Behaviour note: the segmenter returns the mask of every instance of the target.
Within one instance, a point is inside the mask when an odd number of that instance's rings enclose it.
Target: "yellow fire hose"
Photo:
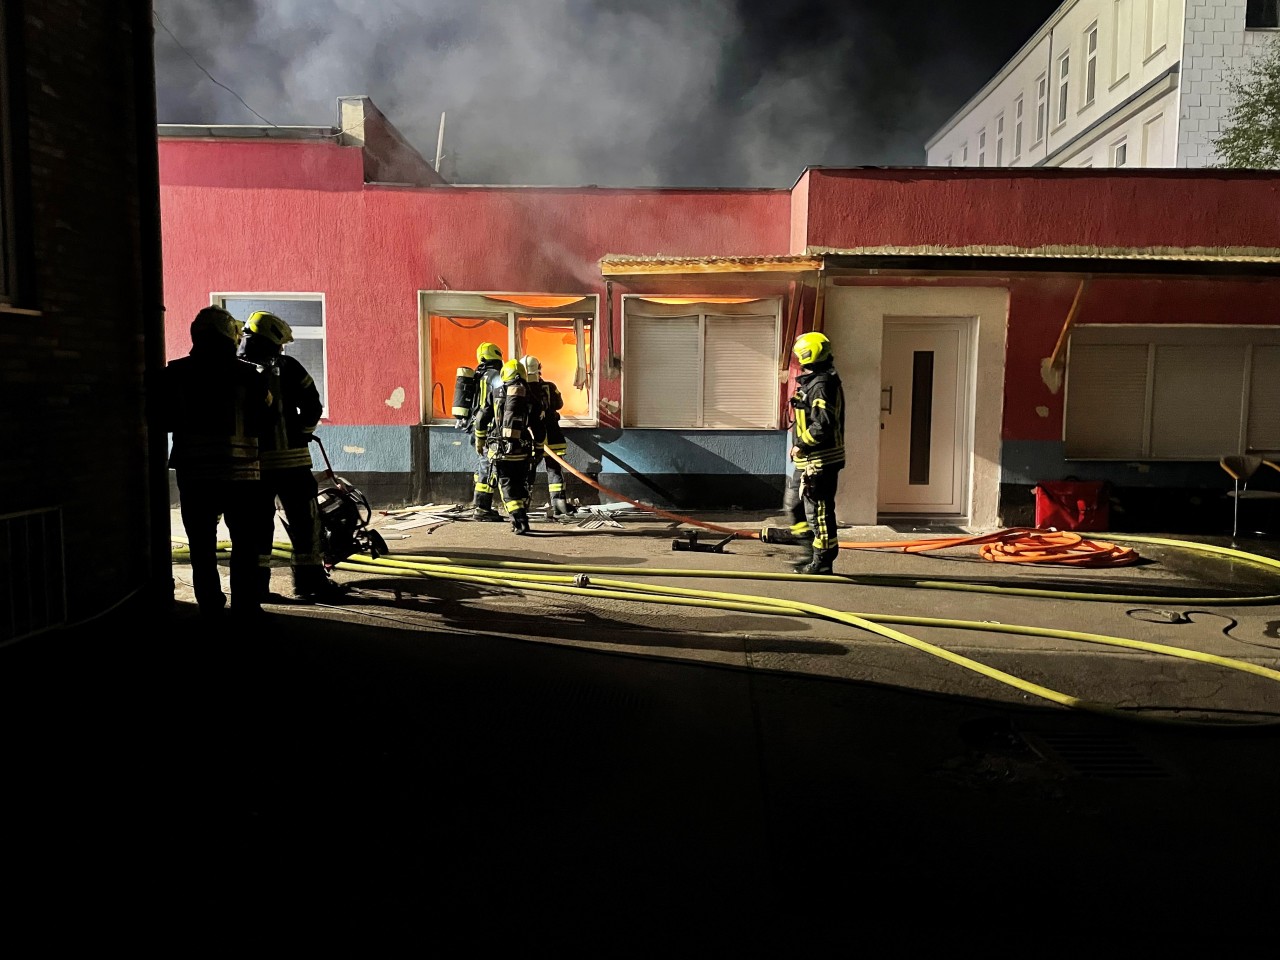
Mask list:
[[[447,557],[404,555],[374,558],[355,555],[337,565],[337,569],[358,573],[436,579],[515,589],[609,599],[711,608],[770,615],[816,617],[858,628],[914,648],[1032,695],[1064,706],[1116,718],[1154,723],[1217,728],[1268,727],[1280,725],[1280,721],[1207,721],[1165,717],[1119,709],[1077,697],[1030,682],[896,630],[883,624],[940,627],[1062,639],[1133,649],[1190,660],[1280,681],[1280,671],[1236,659],[1161,644],[1083,632],[955,619],[845,612],[799,601],[647,584],[609,578],[608,574],[624,573],[632,576],[724,578],[872,583],[939,589],[959,589],[1017,595],[1115,602],[1156,602],[1174,599],[1199,605],[1280,602],[1280,595],[1271,594],[1242,597],[1154,597],[1028,589],[895,577],[854,577],[659,568],[641,569],[600,566],[566,567],[562,564],[515,561],[456,561]],[[1129,540],[1225,554],[1279,570],[1280,562],[1245,552],[1210,545],[1147,537],[1124,537]],[[283,561],[291,558],[291,545],[277,541],[272,554]],[[183,559],[186,550],[177,549],[173,557]]]

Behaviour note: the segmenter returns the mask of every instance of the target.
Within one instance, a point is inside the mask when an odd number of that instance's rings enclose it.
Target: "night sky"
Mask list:
[[[986,4],[729,0],[200,0],[155,0],[158,119],[162,123],[335,124],[338,96],[367,94],[425,158],[434,161],[442,111],[445,115],[443,171],[453,182],[551,185],[788,187],[807,166],[923,166],[925,141],[991,77],[1057,8],[1062,0],[992,0]]]

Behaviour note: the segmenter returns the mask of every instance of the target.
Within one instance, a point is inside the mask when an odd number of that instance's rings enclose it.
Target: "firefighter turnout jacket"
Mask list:
[[[531,422],[531,430],[534,453],[544,448],[563,457],[567,452],[567,443],[559,423],[559,412],[563,406],[563,398],[555,383],[545,380],[538,380],[525,384],[539,413]]]
[[[188,356],[172,360],[164,367],[161,383],[161,415],[166,431],[173,434],[169,466],[189,477],[212,481],[259,480],[259,438],[270,416],[268,380],[255,365],[236,357],[234,344],[228,341],[225,349],[219,344],[195,344]]]
[[[838,469],[845,464],[844,435],[844,398],[841,380],[830,360],[808,368],[797,378],[795,391],[790,402],[794,410],[793,445],[798,449],[793,463],[797,469],[808,472]]]
[[[264,433],[260,441],[262,470],[267,470],[301,466],[310,469],[313,465],[308,439],[319,423],[323,410],[323,404],[316,384],[301,362],[289,355],[280,354],[260,363],[269,379],[275,416],[272,427]]]
[[[488,426],[490,418],[484,416],[491,406],[495,390],[502,385],[500,373],[503,364],[501,360],[487,360],[478,364],[476,370],[478,382],[473,401],[472,410],[464,425],[473,434],[475,446],[478,452],[485,447],[488,437]]]

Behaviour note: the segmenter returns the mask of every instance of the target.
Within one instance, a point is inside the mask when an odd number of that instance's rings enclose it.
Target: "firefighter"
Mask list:
[[[544,461],[548,480],[550,512],[553,518],[570,517],[574,512],[566,498],[562,466],[550,453],[564,457],[567,452],[567,444],[559,423],[559,412],[563,406],[563,398],[555,383],[542,378],[540,360],[529,354],[520,360],[525,371],[527,388],[536,401],[540,412],[531,425],[533,447],[529,462],[528,486],[531,496],[535,483],[539,464]]]
[[[502,515],[492,507],[493,487],[493,465],[485,453],[487,437],[483,428],[478,426],[481,416],[491,404],[493,394],[500,384],[500,372],[503,366],[501,349],[493,342],[483,342],[476,349],[476,372],[477,385],[473,395],[470,413],[464,418],[459,418],[458,426],[471,434],[473,446],[477,453],[476,467],[474,473],[473,512],[472,519],[479,521],[500,521]]]
[[[527,514],[529,462],[534,450],[530,424],[540,413],[527,388],[524,377],[525,371],[518,360],[512,359],[501,367],[499,385],[492,391],[489,403],[480,411],[475,425],[476,449],[491,461],[505,509],[510,517],[513,531],[519,535],[531,532]]]
[[[844,400],[841,380],[835,369],[830,340],[821,332],[808,332],[797,337],[792,352],[804,371],[796,378],[796,388],[789,402],[795,414],[790,458],[794,466],[785,491],[783,509],[792,521],[791,532],[799,538],[807,538],[804,557],[793,565],[798,574],[831,574],[839,549],[835,504],[839,474],[845,463],[844,438]]]
[[[274,533],[275,504],[278,499],[292,547],[291,560],[292,585],[295,598],[310,602],[335,599],[343,590],[332,581],[323,564],[324,544],[318,502],[318,489],[309,446],[324,409],[317,386],[301,362],[283,352],[284,345],[294,341],[290,325],[274,313],[259,310],[248,317],[241,357],[257,365],[267,374],[272,392],[272,418],[261,439],[261,462],[265,510],[271,521],[261,548],[261,590],[265,597],[270,591],[270,563]]]
[[[257,618],[263,613],[257,575],[261,489],[258,437],[268,424],[270,397],[268,379],[255,366],[236,357],[243,325],[222,307],[209,306],[199,311],[190,326],[192,347],[188,356],[168,362],[160,379],[160,408],[164,429],[173,435],[169,466],[175,470],[181,517],[189,545],[194,593],[202,620],[221,619],[227,603],[218,568],[217,544],[219,519],[224,519],[232,542],[230,564],[231,614],[237,618]]]

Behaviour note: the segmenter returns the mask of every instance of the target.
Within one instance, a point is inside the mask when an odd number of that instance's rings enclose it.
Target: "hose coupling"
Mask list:
[[[580,573],[575,575],[573,581],[576,586],[581,587],[585,587],[590,585],[591,581],[588,575]]]

